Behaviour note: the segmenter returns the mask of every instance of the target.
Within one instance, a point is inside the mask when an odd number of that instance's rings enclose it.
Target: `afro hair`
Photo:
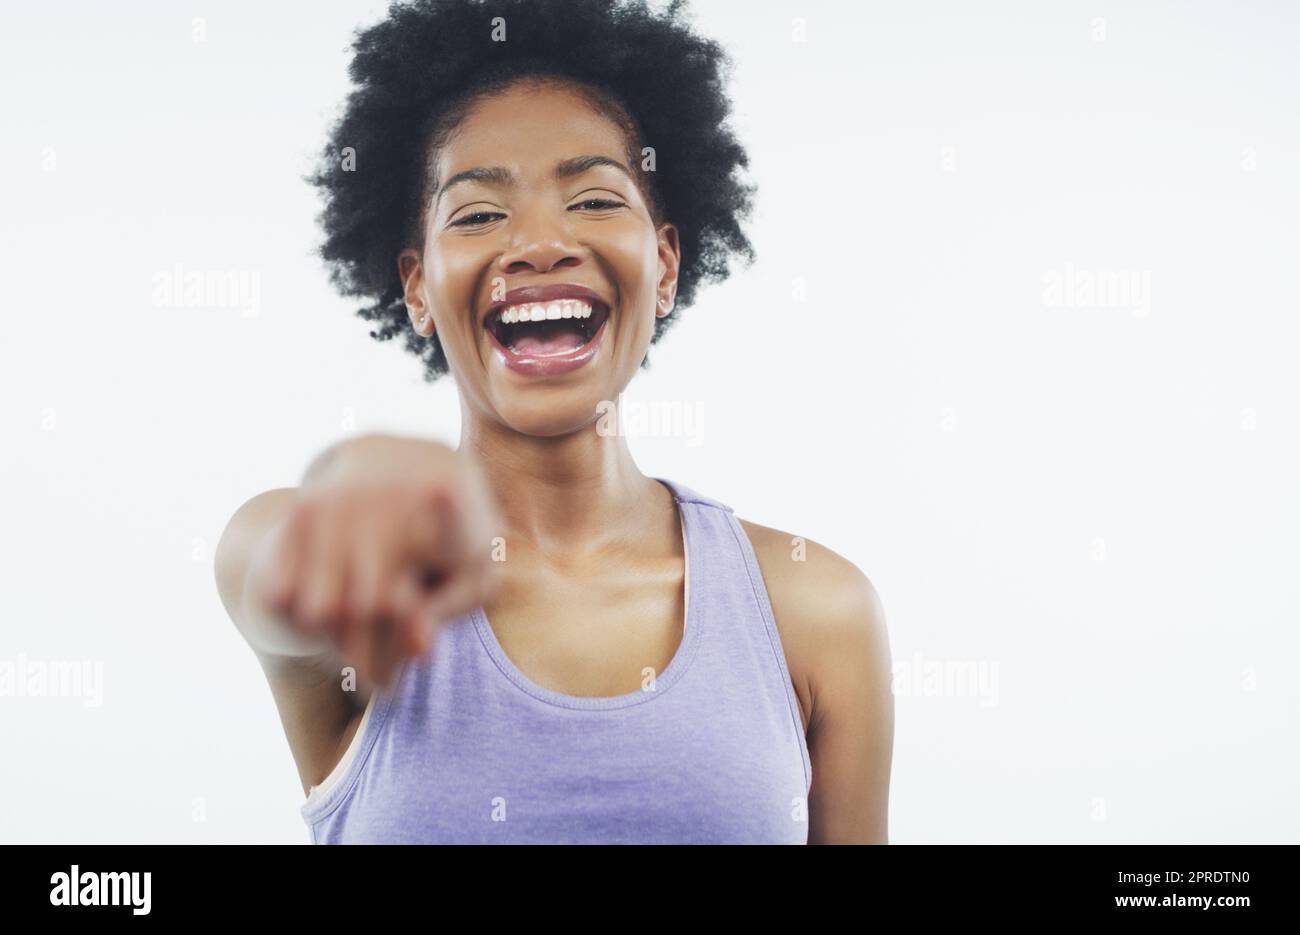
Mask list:
[[[355,34],[349,74],[354,84],[309,182],[323,194],[324,208],[318,218],[326,236],[319,250],[339,293],[368,301],[356,314],[378,325],[370,336],[383,342],[404,334],[408,350],[424,359],[426,381],[434,381],[449,370],[438,336],[422,337],[409,325],[396,258],[403,248],[423,249],[425,212],[435,179],[436,153],[477,100],[523,79],[562,80],[625,129],[631,166],[640,165],[643,146],[653,147],[655,172],[643,172],[643,188],[656,225],[669,221],[677,227],[682,255],[673,311],[655,322],[654,344],[693,300],[698,284],[726,279],[734,256],[752,263],[755,253],[740,223],[751,215],[754,187],[739,176],[749,157],[726,124],[731,107],[723,85],[733,65],[718,42],[699,36],[684,20],[686,0],[674,0],[659,13],[640,0],[411,0],[391,4],[386,19]],[[501,26],[508,41],[498,41]]]

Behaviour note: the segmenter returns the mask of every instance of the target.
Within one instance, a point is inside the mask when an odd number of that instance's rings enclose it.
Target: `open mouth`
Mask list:
[[[547,302],[528,303],[510,306],[493,311],[484,322],[484,326],[501,346],[518,357],[539,358],[569,355],[591,342],[609,316],[609,309],[602,304],[566,298]]]

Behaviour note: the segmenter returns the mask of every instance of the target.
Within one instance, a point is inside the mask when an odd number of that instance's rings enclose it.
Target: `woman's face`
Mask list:
[[[428,208],[424,251],[406,250],[398,257],[412,323],[424,335],[436,331],[462,395],[470,409],[528,435],[553,436],[573,432],[597,420],[601,401],[616,401],[646,355],[656,316],[669,313],[675,293],[680,254],[676,228],[667,223],[657,230],[636,178],[642,169],[628,164],[624,131],[575,92],[553,84],[521,84],[478,102],[439,153],[437,191]]]

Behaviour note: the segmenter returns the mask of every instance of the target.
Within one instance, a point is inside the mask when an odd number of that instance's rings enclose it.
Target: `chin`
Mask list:
[[[560,437],[588,429],[600,418],[599,406],[603,400],[617,398],[617,392],[612,396],[591,386],[572,385],[568,386],[553,385],[545,386],[541,384],[522,388],[513,387],[506,391],[503,398],[492,399],[500,420],[511,429],[522,434],[535,437]],[[494,392],[493,397],[502,395]]]

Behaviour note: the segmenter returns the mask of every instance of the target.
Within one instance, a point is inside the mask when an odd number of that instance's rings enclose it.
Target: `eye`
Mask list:
[[[485,219],[506,216],[498,212],[484,212],[480,211],[465,216],[451,223],[449,226],[480,226],[488,222]]]
[[[606,199],[593,198],[587,199],[571,207],[570,210],[580,209],[587,206],[592,206],[597,210],[626,207],[624,203],[617,201]]]

